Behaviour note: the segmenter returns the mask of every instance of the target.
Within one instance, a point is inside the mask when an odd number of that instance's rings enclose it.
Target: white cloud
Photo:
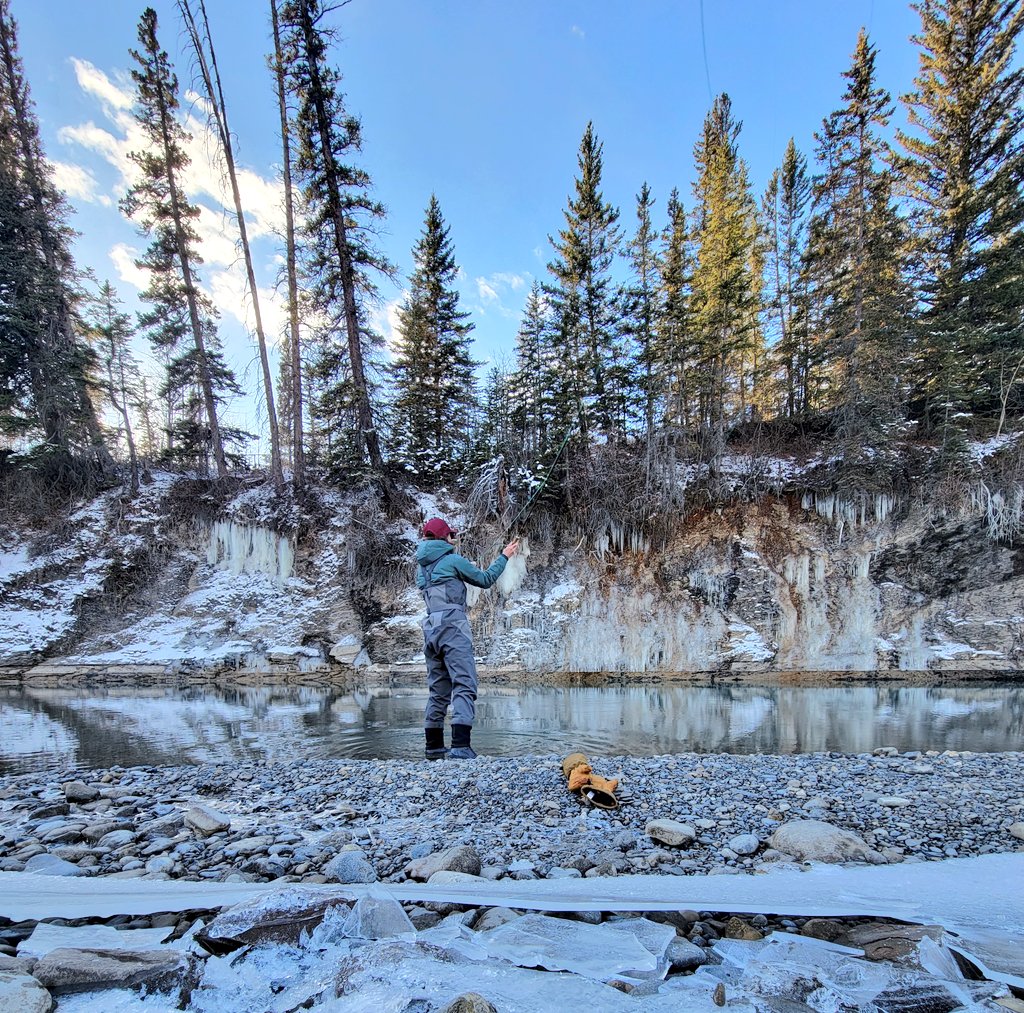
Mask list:
[[[149,285],[149,272],[137,266],[135,262],[140,253],[122,242],[112,247],[109,252],[109,256],[117,272],[119,279],[131,285],[140,291]]]
[[[397,332],[399,324],[398,311],[407,298],[408,292],[403,290],[396,298],[388,302],[373,306],[370,310],[370,327],[383,336],[385,343],[385,350],[389,358],[392,358],[397,338]]]
[[[584,29],[579,26],[575,24],[571,26],[570,31],[571,34],[581,39],[585,39],[586,35]]]
[[[488,280],[482,277],[475,278],[479,298],[486,302],[498,301],[499,297],[495,288],[490,284]]]
[[[92,173],[78,165],[51,160],[50,164],[53,174],[53,181],[57,188],[61,190],[70,197],[79,199],[91,203],[110,203],[110,198],[98,193],[99,185]]]
[[[87,61],[72,57],[71,61],[79,87],[87,93],[95,96],[113,110],[130,110],[134,102],[134,95],[131,87],[121,87],[112,82],[106,74]]]
[[[525,285],[527,279],[526,276],[507,272],[501,272],[491,275],[492,282],[493,281],[506,286],[514,291],[518,290]]]

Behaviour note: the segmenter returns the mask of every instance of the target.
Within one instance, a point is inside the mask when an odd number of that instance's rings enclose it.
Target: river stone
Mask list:
[[[368,862],[364,853],[360,851],[353,850],[339,853],[324,866],[323,873],[330,881],[346,884],[366,884],[375,882],[379,879],[375,868]]]
[[[476,876],[480,875],[481,867],[480,857],[475,849],[467,845],[452,848],[411,861],[405,866],[405,873],[410,879],[427,880],[435,873],[443,870],[461,872]]]
[[[24,872],[42,875],[72,877],[86,875],[85,870],[74,864],[47,853],[41,853],[32,857],[25,863]]]
[[[754,854],[757,850],[760,844],[758,837],[753,834],[748,833],[734,836],[728,841],[728,847],[738,855],[744,856]]]
[[[138,951],[106,949],[82,949],[62,948],[51,951],[38,962],[34,970],[34,977],[45,987],[57,993],[117,988],[132,988],[145,984],[149,990],[163,991],[178,985],[189,969],[191,962],[187,954],[175,949]]]
[[[670,819],[655,819],[648,822],[645,827],[645,833],[654,840],[663,844],[677,847],[691,843],[696,837],[696,832],[693,826]]]
[[[433,885],[444,884],[475,883],[486,882],[482,877],[452,870],[439,870],[429,878],[428,883]]]
[[[35,977],[25,974],[0,971],[0,1010],[9,1011],[13,1013],[48,1013],[53,1007],[53,1002],[49,993]]]
[[[1024,822],[1018,822],[1013,824],[1012,824],[1007,828],[1010,835],[1017,839],[1024,840]]]
[[[665,955],[673,971],[680,972],[687,972],[692,971],[708,962],[709,957],[706,951],[700,947],[687,940],[676,937],[669,945]]]
[[[467,992],[455,998],[441,1009],[439,1013],[498,1013],[497,1008],[477,992]]]
[[[107,833],[99,840],[98,845],[102,847],[114,849],[122,847],[135,841],[136,836],[133,831],[126,829],[117,829]]]
[[[207,836],[230,828],[230,817],[208,806],[202,804],[198,804],[191,807],[185,814],[184,823],[202,836]]]
[[[74,780],[63,785],[64,795],[68,802],[79,803],[87,803],[95,800],[99,797],[100,791],[80,780]]]
[[[913,804],[911,800],[897,796],[885,796],[877,798],[877,803],[883,807],[892,808],[901,808],[909,806]]]
[[[473,926],[474,930],[480,932],[495,928],[521,917],[518,913],[506,907],[491,907],[482,912]]]
[[[829,863],[839,863],[860,861],[875,864],[887,864],[883,855],[868,846],[862,838],[851,832],[822,821],[812,820],[795,820],[777,827],[769,842],[773,848],[791,855],[802,861],[819,861]]]

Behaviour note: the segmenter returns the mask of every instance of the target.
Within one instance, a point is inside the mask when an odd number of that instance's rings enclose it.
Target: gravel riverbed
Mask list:
[[[840,857],[875,863],[935,860],[1024,848],[1024,753],[901,753],[883,748],[872,754],[734,755],[729,754],[591,758],[596,773],[621,779],[624,804],[614,812],[584,807],[566,788],[558,755],[479,759],[472,761],[330,761],[119,768],[6,777],[0,784],[0,870],[70,875],[197,879],[221,881],[362,882],[425,878],[421,859],[457,847],[474,856],[453,868],[495,880],[632,874],[740,874],[768,863],[819,856],[780,847],[780,829],[796,820],[825,822],[860,843]]]

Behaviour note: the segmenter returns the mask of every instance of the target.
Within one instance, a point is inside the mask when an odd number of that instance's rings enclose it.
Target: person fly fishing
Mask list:
[[[428,685],[428,699],[424,714],[425,756],[428,760],[477,758],[471,742],[478,682],[469,622],[466,614],[467,584],[484,589],[491,587],[502,573],[508,561],[519,549],[518,539],[511,541],[486,570],[481,570],[454,550],[454,540],[457,534],[443,519],[434,517],[423,525],[423,536],[415,555],[418,566],[416,581],[423,594],[427,610],[423,625]],[[444,720],[451,706],[451,749],[444,745]]]

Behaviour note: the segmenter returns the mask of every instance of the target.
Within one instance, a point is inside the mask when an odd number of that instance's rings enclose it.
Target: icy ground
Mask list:
[[[1024,911],[1004,885],[1024,880],[1024,855],[1002,855],[896,868],[822,867],[752,877],[669,880],[659,877],[624,877],[599,884],[561,883],[465,884],[275,889],[251,885],[118,883],[114,899],[94,882],[73,881],[67,890],[34,889],[23,874],[0,879],[0,912],[41,915],[58,907],[65,917],[87,917],[116,906],[129,911],[173,909],[174,891],[183,888],[182,905],[236,903],[243,888],[252,895],[207,927],[216,939],[218,923],[252,942],[222,956],[208,956],[192,935],[170,945],[194,955],[199,979],[186,1008],[197,1013],[284,1013],[301,1008],[370,1013],[439,1010],[460,994],[476,991],[503,1013],[580,1009],[651,1012],[716,1010],[893,1013],[904,1010],[975,1011],[1000,1009],[990,999],[1009,995],[1005,980],[1020,986],[1020,947],[1024,945]],[[669,974],[682,958],[672,926],[628,914],[672,907],[755,912],[812,908],[826,915],[862,911],[942,925],[946,932],[926,934],[902,963],[867,961],[859,949],[777,931],[760,940],[719,939],[695,973]],[[432,927],[417,932],[397,899],[407,897],[493,904],[527,912],[484,930],[467,927],[478,914],[454,912]],[[60,996],[60,1013],[170,1010],[178,1008],[179,989],[162,995],[123,989]],[[321,924],[288,943],[260,941],[260,926],[280,925],[282,913],[303,908],[327,890],[350,901],[328,908]],[[63,946],[87,946],[90,930],[40,926],[18,953],[38,957]],[[529,911],[591,910],[619,911],[596,925]],[[952,951],[963,953],[987,972],[988,981],[966,980]],[[997,967],[1000,951],[994,939],[1017,950],[1016,974]],[[93,929],[93,945],[110,945],[109,934]],[[997,933],[980,931],[977,923],[999,926]],[[145,949],[153,944],[135,938],[131,945]]]

